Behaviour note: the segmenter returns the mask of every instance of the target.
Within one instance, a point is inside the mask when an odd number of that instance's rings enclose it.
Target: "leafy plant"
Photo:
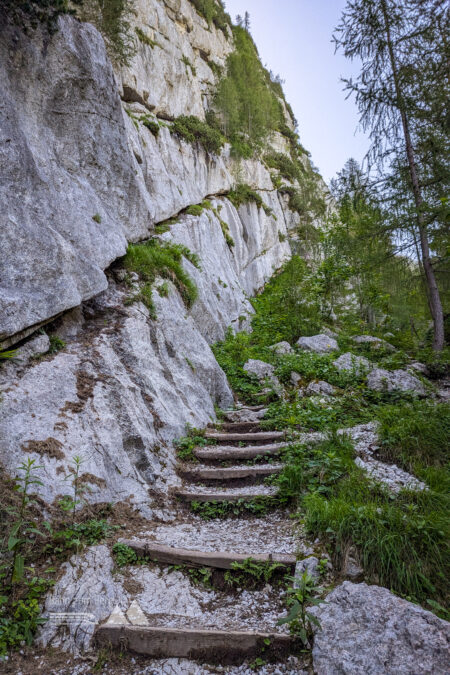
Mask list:
[[[216,441],[204,438],[205,431],[194,428],[188,426],[188,432],[186,436],[176,440],[174,444],[176,448],[178,458],[183,461],[196,461],[196,458],[193,452],[196,446],[214,445]]]
[[[262,581],[269,584],[281,571],[286,569],[283,564],[276,562],[263,562],[254,560],[251,556],[242,562],[234,561],[231,565],[231,570],[227,570],[224,575],[225,581],[232,586],[242,586],[246,588],[258,585]]]
[[[43,484],[39,477],[39,470],[44,467],[36,464],[36,460],[28,458],[27,461],[22,463],[17,469],[23,475],[17,475],[14,480],[14,490],[20,494],[20,502],[17,508],[10,510],[15,519],[10,530],[7,543],[7,549],[12,555],[10,567],[9,580],[12,585],[19,582],[24,578],[25,564],[24,546],[28,541],[30,536],[45,536],[36,526],[30,514],[31,508],[37,503],[32,497],[30,493],[31,486],[42,486]]]
[[[320,622],[315,615],[308,611],[306,607],[319,605],[323,601],[315,597],[320,590],[316,585],[314,579],[305,571],[301,577],[292,578],[294,585],[287,590],[289,611],[286,617],[278,620],[278,625],[289,624],[291,633],[298,635],[302,642],[305,646],[309,644],[311,640],[313,632],[313,626],[320,626]]]
[[[87,488],[80,480],[80,475],[81,467],[84,461],[79,455],[72,457],[72,464],[73,464],[65,478],[65,480],[71,481],[73,496],[66,495],[59,501],[59,505],[62,509],[64,511],[71,514],[71,522],[73,527],[75,523],[75,514],[77,507],[84,504],[83,495]]]
[[[150,130],[150,131],[156,138],[159,134],[160,130],[160,126],[157,121],[148,117],[145,117],[142,121],[143,125]],[[155,229],[156,231],[156,226]]]
[[[138,561],[138,557],[136,553],[133,549],[126,545],[118,542],[119,543],[114,544],[113,549],[112,549],[116,564],[120,568],[130,564],[134,564]]]
[[[266,514],[269,509],[277,507],[280,502],[274,497],[260,497],[249,500],[240,499],[234,502],[220,502],[216,501],[206,502],[198,502],[194,501],[190,503],[191,510],[205,520],[211,520],[217,518],[225,518],[231,516],[238,516],[245,513],[249,513],[256,516],[262,516]]]

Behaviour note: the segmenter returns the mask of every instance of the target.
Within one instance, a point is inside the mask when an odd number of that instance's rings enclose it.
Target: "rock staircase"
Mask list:
[[[286,569],[282,574],[293,575],[299,551],[288,514],[271,514],[264,529],[265,517],[256,519],[251,515],[223,521],[219,519],[206,523],[190,512],[189,502],[234,502],[276,497],[276,487],[264,484],[264,478],[281,472],[283,464],[273,461],[286,445],[285,432],[262,431],[257,418],[264,414],[263,406],[243,407],[225,414],[225,421],[220,428],[208,428],[204,437],[212,443],[195,449],[194,454],[199,462],[179,465],[182,484],[173,494],[182,523],[158,527],[143,538],[119,540],[138,555],[160,565],[219,571],[231,570],[235,562],[242,563],[248,558],[261,563],[277,563]],[[96,628],[96,644],[111,646],[156,659],[172,658],[198,660],[208,663],[230,664],[261,657],[280,663],[283,672],[299,672],[298,665],[292,670],[284,670],[283,663],[289,656],[298,646],[285,627],[277,627],[275,618],[285,613],[281,589],[267,584],[262,591],[227,588],[218,602],[233,608],[233,620],[227,621],[215,620],[203,626],[203,615],[193,622],[192,618],[148,616],[137,606],[139,611],[125,615],[118,607],[105,623]],[[258,533],[264,533],[263,537],[274,538],[269,550],[258,550]],[[250,616],[250,606],[261,606],[261,616]],[[274,517],[279,518],[280,530],[269,519]],[[290,539],[288,545],[281,543],[287,532]],[[224,534],[225,545],[220,547],[221,530]],[[303,550],[301,557],[313,550]]]

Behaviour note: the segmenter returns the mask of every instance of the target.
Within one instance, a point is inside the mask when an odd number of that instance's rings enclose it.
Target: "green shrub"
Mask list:
[[[160,129],[160,127],[157,121],[147,117],[145,117],[142,121],[143,125],[150,130],[152,134],[156,137],[158,136]]]
[[[257,49],[249,33],[241,26],[233,26],[234,50],[228,57],[226,76],[220,80],[214,100],[214,108],[217,112],[215,123],[231,141],[235,155],[249,157],[253,149],[262,147],[265,140],[270,132],[277,129],[283,120],[278,94],[273,91],[269,74],[263,67],[260,61]]]
[[[213,23],[215,27],[223,31],[227,36],[228,27],[231,27],[231,20],[229,16],[225,11],[224,5],[221,0],[190,0],[195,7],[198,13],[206,20],[209,25]]]
[[[212,127],[207,123],[194,116],[181,116],[175,119],[169,130],[189,143],[199,142],[207,152],[219,154],[224,144],[225,140],[220,132]]]
[[[199,269],[199,258],[182,245],[153,239],[143,244],[130,244],[124,259],[124,265],[128,270],[136,272],[144,283],[139,292],[131,299],[135,301],[140,300],[146,305],[152,318],[156,318],[152,295],[152,287],[157,276],[160,276],[173,282],[180,293],[187,307],[191,307],[197,297],[197,288],[190,276],[184,270],[182,264],[183,256]]]
[[[136,553],[133,549],[126,545],[118,542],[114,545],[112,550],[116,564],[120,568],[130,564],[134,564],[138,562],[138,557]]]
[[[268,167],[278,169],[281,175],[292,182],[301,180],[304,170],[301,164],[294,161],[284,153],[278,152],[272,152],[265,155],[264,159]]]

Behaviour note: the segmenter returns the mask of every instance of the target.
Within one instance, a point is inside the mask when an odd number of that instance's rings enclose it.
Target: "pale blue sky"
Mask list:
[[[358,67],[345,59],[341,54],[335,54],[331,38],[334,27],[339,23],[341,12],[346,4],[345,0],[225,0],[226,9],[233,19],[238,14],[250,13],[252,35],[258,48],[261,59],[266,66],[285,80],[284,90],[298,120],[300,137],[303,144],[312,154],[312,159],[327,182],[342,168],[346,160],[352,156],[361,162],[368,149],[368,139],[360,132],[355,133],[358,126],[358,112],[352,99],[346,100],[340,77],[356,74]]]

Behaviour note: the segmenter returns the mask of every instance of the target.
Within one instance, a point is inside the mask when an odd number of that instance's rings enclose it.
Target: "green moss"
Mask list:
[[[101,223],[102,219],[101,220],[101,215],[98,213],[97,213],[92,216],[92,219],[99,224]]]
[[[203,211],[203,207],[200,205],[191,205],[185,209],[184,212],[186,215],[199,216],[201,215]]]
[[[199,142],[207,152],[216,154],[220,153],[221,149],[224,145],[225,139],[218,130],[213,128],[207,123],[194,116],[180,116],[175,120],[170,129],[172,134],[173,133],[190,143]]]
[[[128,270],[136,272],[143,283],[138,293],[132,297],[131,301],[141,301],[148,307],[151,318],[156,318],[155,308],[152,298],[152,288],[157,276],[163,277],[173,282],[180,293],[187,307],[191,307],[197,297],[197,289],[195,284],[182,267],[182,257],[186,258],[199,269],[198,257],[190,252],[187,248],[179,244],[174,244],[153,239],[143,244],[130,244],[124,259],[124,265]]]

